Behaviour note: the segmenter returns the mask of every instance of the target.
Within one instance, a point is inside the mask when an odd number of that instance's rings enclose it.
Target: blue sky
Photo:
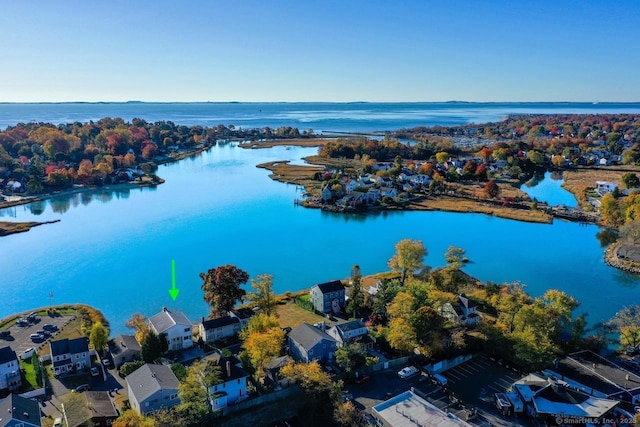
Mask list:
[[[636,0],[598,1],[447,1],[313,0],[135,1],[34,1],[8,0],[0,3],[0,102],[63,101],[375,101],[602,101],[640,102],[640,40],[640,2]]]

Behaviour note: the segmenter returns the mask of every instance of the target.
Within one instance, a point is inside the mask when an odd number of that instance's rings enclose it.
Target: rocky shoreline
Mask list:
[[[618,254],[618,250],[622,244],[621,242],[616,242],[608,246],[604,253],[604,260],[605,264],[618,269],[625,272],[635,274],[640,274],[640,263],[639,263],[627,258],[621,258]]]

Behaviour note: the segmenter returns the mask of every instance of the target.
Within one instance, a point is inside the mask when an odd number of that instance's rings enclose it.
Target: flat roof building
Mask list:
[[[443,411],[417,395],[412,391],[407,391],[377,405],[373,406],[372,413],[378,424],[384,427],[414,427],[418,426],[427,427],[470,427],[471,425],[454,415]]]

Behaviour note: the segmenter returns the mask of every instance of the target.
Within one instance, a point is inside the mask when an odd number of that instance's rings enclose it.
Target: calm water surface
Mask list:
[[[1,220],[62,220],[58,223],[39,227],[29,232],[0,238],[0,317],[48,304],[51,291],[54,303],[81,302],[97,306],[111,320],[113,332],[125,332],[124,323],[134,311],[150,316],[166,305],[184,311],[194,321],[208,312],[202,298],[200,272],[231,262],[251,274],[273,273],[276,292],[300,290],[319,282],[348,276],[352,264],[360,264],[365,275],[384,270],[397,241],[404,238],[422,239],[429,252],[426,263],[432,266],[444,265],[443,255],[450,244],[465,248],[472,262],[464,270],[487,282],[521,281],[534,296],[550,288],[562,289],[582,301],[580,311],[588,312],[591,323],[607,319],[623,306],[640,300],[640,280],[604,265],[602,257],[603,250],[596,236],[600,228],[561,221],[551,225],[529,224],[481,215],[434,212],[396,212],[362,216],[333,214],[293,206],[293,199],[300,196],[295,186],[270,181],[267,171],[254,167],[258,163],[273,160],[296,160],[315,153],[316,149],[278,147],[266,150],[247,150],[222,145],[191,159],[160,167],[157,173],[167,181],[155,189],[86,193],[0,211]],[[175,304],[169,297],[172,258],[176,260],[179,296]],[[468,122],[475,111],[460,117]],[[180,123],[175,116],[165,117]]]
[[[548,203],[551,206],[564,205],[568,207],[573,207],[577,206],[577,201],[571,192],[566,190],[561,186],[564,182],[562,175],[558,173],[547,172],[542,176],[536,176],[522,185],[520,189],[529,195],[529,197]]]

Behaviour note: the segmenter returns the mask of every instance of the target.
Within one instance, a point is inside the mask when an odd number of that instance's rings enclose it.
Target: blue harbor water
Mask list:
[[[254,167],[258,163],[276,160],[298,160],[317,151],[313,148],[283,147],[261,150],[247,150],[226,144],[180,162],[161,166],[157,173],[167,182],[153,189],[136,189],[113,192],[101,191],[65,196],[43,202],[0,210],[0,220],[41,221],[60,219],[59,223],[40,226],[28,232],[0,238],[0,317],[49,304],[53,292],[53,303],[88,303],[104,311],[116,333],[125,331],[124,322],[136,311],[149,317],[166,305],[183,311],[194,321],[209,311],[202,299],[200,272],[230,262],[248,271],[250,275],[273,273],[276,292],[296,291],[326,280],[348,276],[352,264],[360,264],[365,275],[384,270],[398,240],[405,238],[422,239],[429,252],[426,263],[432,266],[444,265],[444,253],[450,244],[465,248],[471,262],[464,270],[484,281],[523,283],[531,294],[540,295],[549,288],[561,289],[581,300],[580,312],[588,312],[591,324],[609,318],[624,305],[640,300],[640,280],[603,264],[603,250],[596,235],[601,231],[597,226],[557,221],[553,225],[525,223],[483,215],[436,212],[385,212],[367,215],[343,215],[296,207],[292,201],[301,194],[298,188],[269,180],[268,171]],[[489,120],[529,108],[549,112],[622,112],[615,109],[595,110],[589,105],[522,104],[435,105],[434,119],[402,115],[409,109],[430,111],[427,104],[250,104],[255,109],[269,112],[269,120],[244,111],[246,104],[202,104],[228,109],[216,117],[212,112],[195,114],[191,104],[34,104],[1,104],[0,127],[23,121],[94,121],[103,116],[141,117],[150,120],[170,120],[176,123],[213,125],[220,123],[248,126],[299,126],[307,122],[312,129],[348,131],[380,130],[448,122],[452,124]],[[171,260],[176,260],[178,297],[173,303],[168,292],[171,282]],[[640,105],[622,104],[625,110],[640,111]],[[352,112],[349,120],[340,118],[345,110]]]
[[[554,206],[563,205],[567,207],[573,207],[577,206],[577,201],[573,195],[562,187],[564,181],[560,172],[547,172],[542,176],[536,176],[522,185],[521,190],[525,192],[528,196],[541,202],[545,202],[550,206]]]

